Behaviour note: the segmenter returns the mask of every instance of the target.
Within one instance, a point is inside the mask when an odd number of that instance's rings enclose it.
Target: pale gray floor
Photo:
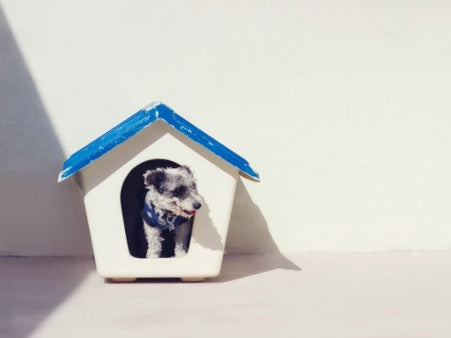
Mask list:
[[[451,337],[451,252],[446,253],[388,254],[304,254],[251,256],[226,256],[221,276],[203,283],[188,284],[172,280],[147,280],[129,284],[109,284],[97,275],[91,259],[0,258],[0,337],[333,337],[394,337],[398,338],[431,337]]]

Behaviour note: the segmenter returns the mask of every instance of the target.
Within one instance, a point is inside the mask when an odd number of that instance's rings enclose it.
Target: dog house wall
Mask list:
[[[99,274],[105,277],[179,277],[214,276],[219,273],[226,239],[238,174],[238,170],[192,141],[179,134],[163,122],[159,121],[112,150],[80,172],[80,182],[82,187],[95,258]],[[203,199],[203,206],[195,217],[189,252],[185,258],[170,258],[150,260],[132,257],[128,249],[120,202],[120,191],[125,178],[134,167],[148,160],[158,158],[164,158],[188,165],[196,175],[198,189]]]

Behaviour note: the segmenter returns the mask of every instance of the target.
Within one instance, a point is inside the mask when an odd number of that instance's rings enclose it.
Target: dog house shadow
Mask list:
[[[282,254],[276,243],[270,234],[268,224],[263,214],[257,204],[255,204],[241,179],[238,179],[237,188],[231,218],[226,248],[226,252],[232,252],[233,254],[226,254],[224,258],[221,275],[208,281],[212,283],[219,282],[225,282],[243,278],[278,269],[296,271],[301,271],[302,269]]]

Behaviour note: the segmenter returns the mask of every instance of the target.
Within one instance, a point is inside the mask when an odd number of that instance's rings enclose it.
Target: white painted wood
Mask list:
[[[107,278],[166,277],[180,277],[194,279],[216,276],[220,271],[238,174],[238,170],[162,122],[158,122],[103,156],[80,173],[82,187],[97,269],[100,275]],[[201,208],[194,219],[192,236],[188,254],[181,258],[166,258],[150,259],[138,258],[131,256],[128,249],[121,208],[120,195],[123,182],[132,169],[145,161],[160,158],[168,159],[180,164],[188,165],[192,170],[197,180],[198,190],[203,199]]]

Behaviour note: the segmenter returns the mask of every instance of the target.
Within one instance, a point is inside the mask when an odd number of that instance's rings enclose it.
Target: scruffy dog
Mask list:
[[[156,258],[160,257],[162,250],[162,241],[161,232],[166,229],[176,232],[174,237],[175,243],[174,253],[175,257],[183,257],[186,253],[188,248],[190,230],[191,224],[190,220],[201,206],[201,200],[198,193],[194,177],[190,169],[186,166],[174,168],[159,168],[147,171],[143,174],[145,187],[147,191],[145,198],[144,207],[141,214],[143,219],[144,232],[148,245],[146,258]]]

